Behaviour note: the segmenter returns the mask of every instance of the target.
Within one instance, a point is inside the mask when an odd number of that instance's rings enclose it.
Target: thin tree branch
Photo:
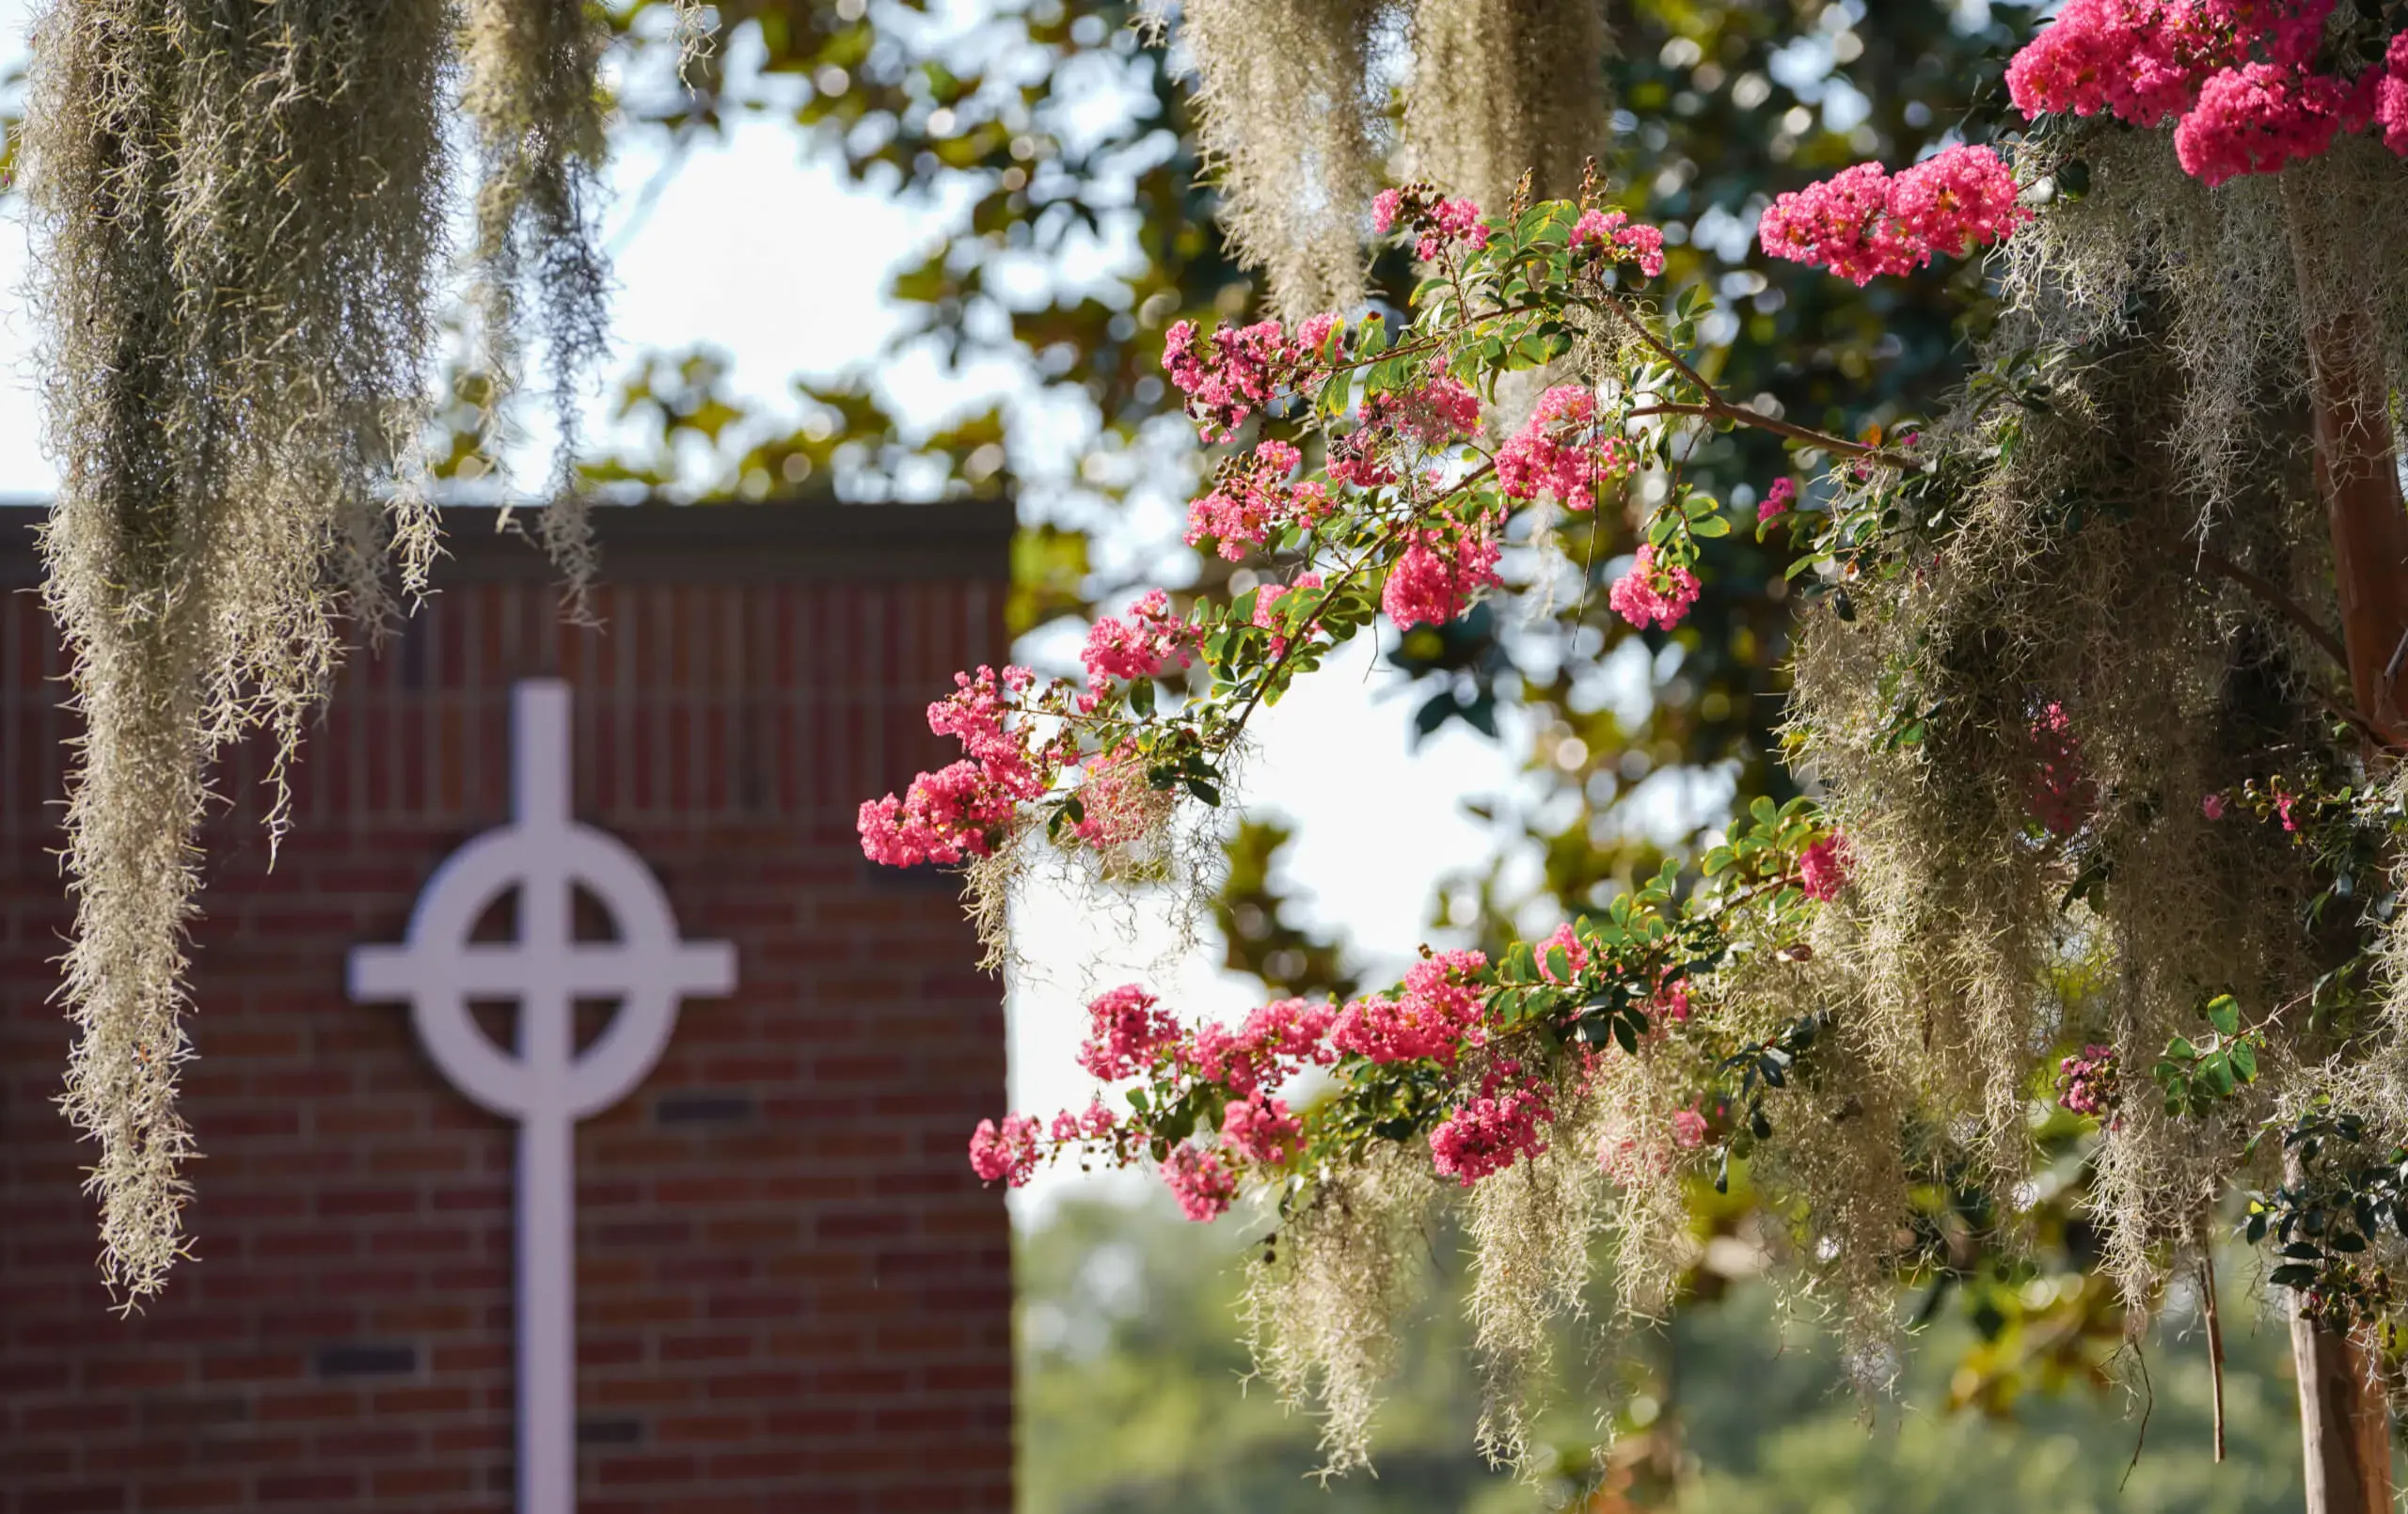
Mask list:
[[[2293,623],[2345,670],[2351,667],[2349,656],[2340,639],[2318,622],[2305,607],[2284,593],[2269,580],[2202,544],[2195,550],[2199,564],[2242,587]]]
[[[2203,1240],[2200,1264],[2203,1310],[2211,1376],[2211,1396],[2213,1433],[2213,1460],[2221,1465],[2226,1455],[2226,1427],[2225,1387],[2225,1356],[2218,1306],[2216,1277],[2210,1243]]]

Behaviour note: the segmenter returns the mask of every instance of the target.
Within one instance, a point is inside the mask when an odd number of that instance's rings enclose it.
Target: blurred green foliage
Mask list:
[[[1611,1374],[1644,1387],[1613,1448],[1592,1464],[1593,1429],[1575,1404],[1547,1424],[1558,1474],[1525,1484],[1486,1469],[1469,1448],[1478,1402],[1458,1356],[1465,1345],[1457,1258],[1446,1237],[1433,1238],[1434,1297],[1406,1336],[1406,1360],[1380,1428],[1376,1476],[1317,1482],[1314,1425],[1282,1411],[1259,1383],[1241,1388],[1248,1363],[1229,1326],[1252,1235],[1242,1213],[1199,1230],[1161,1200],[1142,1206],[1066,1198],[1020,1238],[1022,1508],[1029,1514],[1514,1514],[1666,1506],[1699,1514],[2266,1514],[2298,1507],[2298,1447],[2285,1326],[2258,1317],[2244,1291],[2247,1254],[2234,1251],[2225,1270],[2228,1460],[2211,1460],[2209,1372],[2194,1309],[2178,1302],[2107,1393],[2024,1402],[2011,1417],[1946,1412],[1968,1367],[1972,1326],[1955,1318],[1930,1327],[1903,1365],[1894,1397],[1861,1398],[1846,1382],[1831,1343],[1808,1322],[1782,1321],[1761,1284],[1733,1280],[1721,1308],[1680,1311],[1667,1330],[1634,1337],[1580,1374]],[[1678,1475],[1670,1503],[1655,1503],[1651,1485],[1668,1466]],[[2024,1283],[2036,1308],[2067,1282]],[[1565,1341],[1564,1359],[1584,1362],[1579,1342]]]

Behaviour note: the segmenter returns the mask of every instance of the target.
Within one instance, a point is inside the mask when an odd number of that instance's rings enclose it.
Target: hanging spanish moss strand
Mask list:
[[[431,272],[440,263],[445,171],[437,103],[451,31],[442,0],[57,0],[35,26],[24,179],[40,244],[35,294],[46,334],[48,428],[62,483],[44,536],[49,602],[71,654],[73,700],[85,725],[69,795],[65,866],[78,912],[58,995],[78,1027],[62,1104],[99,1148],[88,1184],[101,1204],[103,1276],[131,1304],[158,1290],[182,1247],[181,1163],[192,1143],[174,1104],[176,1071],[191,1051],[182,1025],[183,934],[198,876],[193,836],[208,796],[207,764],[227,742],[262,729],[275,748],[271,831],[283,824],[282,772],[339,657],[344,610],[380,617],[390,605],[375,574],[360,570],[401,536],[406,574],[422,571],[429,542],[425,509],[393,481],[423,428]]]
[[[558,439],[548,501],[538,527],[541,541],[568,581],[573,603],[580,604],[595,566],[591,529],[576,467],[582,381],[608,349],[609,269],[594,228],[605,151],[605,118],[596,71],[606,38],[581,0],[467,0],[464,36],[465,107],[474,126],[482,177],[476,202],[474,260],[488,365],[502,394],[518,386],[525,362],[518,334],[531,326],[541,334],[550,366]]]
[[[1382,166],[1392,134],[1385,112],[1386,87],[1375,87],[1370,73],[1382,24],[1394,17],[1378,0],[1325,0],[1304,6],[1286,0],[1184,0],[1175,38],[1195,71],[1199,139],[1222,197],[1218,221],[1242,263],[1266,272],[1273,302],[1290,317],[1352,306],[1362,298],[1368,207],[1382,182]],[[1162,6],[1153,5],[1148,14],[1161,25]]]
[[[2206,192],[2180,174],[2162,137],[2135,136],[2099,150],[2096,194],[2045,221],[2007,271],[2012,310],[2000,342],[2067,353],[2047,414],[1961,405],[1936,437],[1955,532],[1900,576],[1859,592],[1856,621],[1810,620],[1797,655],[1797,727],[1853,850],[1856,904],[1820,939],[1812,977],[1939,1128],[1977,1133],[1963,1155],[2002,1185],[2028,1164],[2025,1070],[2035,1046],[2094,1033],[2137,1063],[2196,1023],[2196,1004],[2220,990],[2269,1005],[2321,970],[2291,924],[2318,890],[2312,856],[2262,828],[2218,825],[2200,800],[2270,770],[2340,782],[2358,760],[2320,716],[2315,689],[2349,686],[2320,636],[2202,566],[2222,561],[2296,604],[2330,602],[2334,559],[2306,428],[2308,296],[2326,278],[2365,297],[2370,353],[2399,350],[2388,327],[2397,272],[2326,268],[2347,241],[2306,227],[2312,253],[2295,269],[2282,184],[2269,178]],[[2305,1059],[2280,1063],[2212,1117],[2184,1117],[2135,1097],[2095,1159],[2107,1265],[2139,1320],[2193,1241],[2185,1226],[2256,1126],[2323,1076]],[[2363,229],[2408,216],[2399,167],[2339,149],[2312,169],[2321,203]],[[1915,746],[1890,738],[1907,706],[1936,713]]]
[[[1405,99],[1403,174],[1497,209],[1508,204],[1526,172],[1538,197],[1564,197],[1579,192],[1584,161],[1606,152],[1608,105],[1605,71],[1609,46],[1606,18],[1597,0],[1416,0],[1411,20],[1412,77]]]

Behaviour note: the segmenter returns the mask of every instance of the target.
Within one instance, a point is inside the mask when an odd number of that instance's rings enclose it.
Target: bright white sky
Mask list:
[[[838,174],[802,162],[791,131],[765,121],[737,128],[726,145],[695,150],[640,219],[627,213],[659,165],[657,153],[635,145],[613,168],[619,202],[609,218],[621,289],[614,310],[620,348],[609,373],[645,351],[709,344],[730,355],[735,386],[781,409],[788,380],[799,373],[828,375],[870,357],[898,319],[879,298],[885,272],[929,234],[927,214],[848,188]],[[1308,917],[1343,930],[1374,972],[1399,971],[1418,942],[1435,879],[1487,858],[1486,833],[1459,811],[1461,798],[1503,791],[1516,781],[1510,751],[1452,727],[1415,755],[1407,749],[1411,701],[1386,698],[1399,677],[1376,670],[1365,645],[1271,712],[1244,794],[1250,803],[1307,820],[1288,858],[1288,877],[1303,893]],[[1085,1029],[1084,1001],[1095,990],[1142,976],[1187,1015],[1241,1015],[1253,1001],[1244,982],[1216,970],[1217,942],[1175,954],[1156,909],[1097,913],[1055,888],[1030,897],[1015,921],[1026,954],[1058,966],[1013,986],[1011,1002],[1012,1107],[1041,1112],[1085,1104],[1092,1083],[1071,1060]],[[40,449],[31,326],[22,292],[30,254],[21,202],[8,198],[0,218],[0,497],[46,496],[56,475]],[[992,387],[946,379],[926,362],[882,370],[880,381],[914,420],[934,427],[946,411]],[[23,55],[26,0],[0,0],[0,63]],[[1022,1217],[1053,1197],[1105,1179],[1054,1173],[1016,1202]],[[591,434],[609,432],[598,402]]]

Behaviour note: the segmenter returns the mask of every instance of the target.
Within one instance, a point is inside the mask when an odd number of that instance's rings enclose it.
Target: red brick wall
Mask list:
[[[198,1254],[142,1316],[120,1319],[99,1285],[77,1149],[53,1106],[68,1032],[47,999],[66,909],[51,856],[60,773],[56,648],[31,595],[0,593],[0,1510],[508,1509],[512,1490],[511,1129],[440,1082],[397,1006],[353,1005],[341,986],[352,944],[399,940],[420,884],[449,851],[507,816],[507,691],[515,677],[557,673],[573,686],[577,815],[628,841],[662,879],[685,936],[735,941],[740,986],[727,1001],[689,1001],[660,1067],[624,1103],[578,1129],[580,1510],[1002,1510],[1010,1506],[1010,1291],[1006,1210],[966,1170],[966,1130],[1003,1103],[1002,1014],[946,881],[874,872],[858,856],[853,809],[937,756],[922,711],[958,666],[1000,659],[1007,513],[989,508],[792,507],[688,513],[671,547],[652,509],[610,520],[599,633],[563,626],[533,554],[455,519],[458,557],[400,642],[354,664],[297,772],[297,822],[271,872],[256,824],[256,753],[231,765],[196,945],[197,1042],[185,1106],[203,1152],[189,1220]],[[0,587],[31,573],[19,526],[0,536]]]

